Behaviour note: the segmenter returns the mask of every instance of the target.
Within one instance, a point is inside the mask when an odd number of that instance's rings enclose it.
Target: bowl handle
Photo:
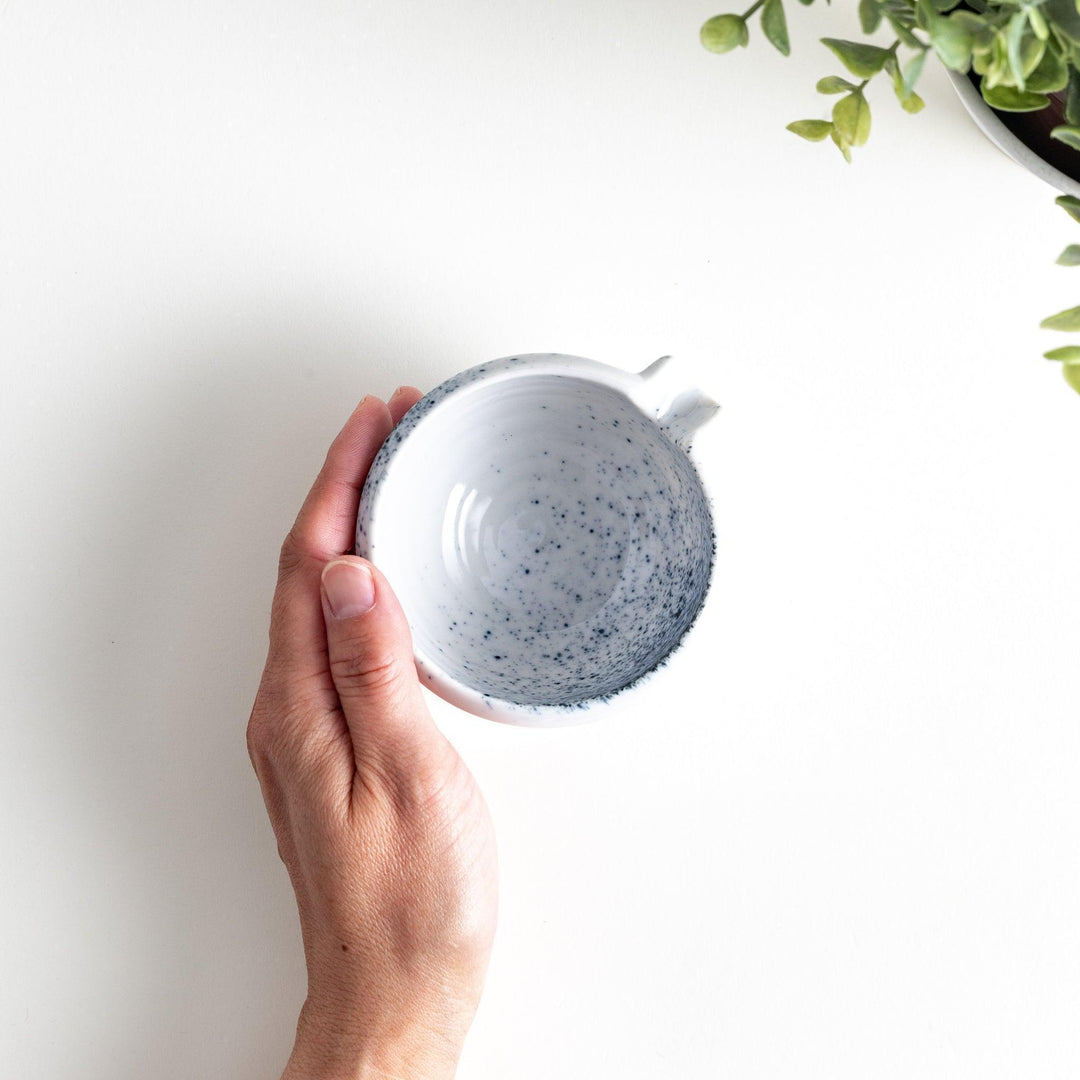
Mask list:
[[[721,406],[696,388],[687,388],[669,366],[671,356],[663,356],[638,373],[640,384],[638,404],[657,420],[676,444],[688,451],[694,435],[698,428],[714,416]]]

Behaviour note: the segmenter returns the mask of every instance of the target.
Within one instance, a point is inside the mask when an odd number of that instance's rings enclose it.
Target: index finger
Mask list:
[[[352,546],[361,489],[375,455],[393,426],[388,406],[378,398],[370,395],[363,398],[331,445],[324,463],[283,545],[283,561],[289,562],[288,555],[321,563],[348,552]]]
[[[270,632],[271,654],[284,670],[312,677],[324,676],[323,682],[330,686],[325,630],[320,597],[320,573],[325,562],[352,551],[361,491],[372,461],[397,420],[422,394],[413,388],[403,388],[392,396],[390,406],[373,396],[364,397],[332,443],[324,463],[281,549],[278,584],[273,603]]]
[[[297,554],[310,557],[323,563],[352,550],[361,491],[372,461],[386,437],[408,409],[423,395],[415,387],[403,386],[394,393],[387,404],[370,395],[361,400],[344,427],[332,443],[323,466],[303,505],[289,536]]]

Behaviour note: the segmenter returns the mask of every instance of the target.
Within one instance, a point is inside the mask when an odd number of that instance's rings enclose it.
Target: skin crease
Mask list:
[[[497,859],[493,827],[485,801],[466,765],[431,720],[415,671],[408,625],[387,580],[373,567],[375,605],[363,613],[335,619],[323,575],[351,574],[340,562],[371,566],[351,554],[360,490],[375,454],[393,427],[421,395],[417,389],[403,386],[385,403],[371,396],[361,402],[331,446],[324,465],[282,547],[266,665],[247,727],[248,749],[297,902],[308,976],[307,996],[298,1021],[295,1045],[281,1080],[340,1080],[372,1077],[435,1080],[452,1077],[482,991],[497,920]]]

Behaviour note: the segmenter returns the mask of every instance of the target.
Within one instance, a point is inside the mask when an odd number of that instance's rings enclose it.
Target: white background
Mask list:
[[[333,437],[359,397],[410,381],[426,389],[472,363],[520,351],[568,351],[636,370],[669,351],[724,409],[696,447],[716,503],[720,558],[708,606],[688,644],[653,682],[602,724],[540,732],[486,723],[433,701],[436,718],[477,775],[496,819],[502,867],[501,920],[485,995],[460,1066],[462,1079],[1075,1077],[1080,1071],[1080,690],[1080,401],[1039,353],[1061,340],[1036,328],[1040,317],[1076,303],[1080,277],[1052,262],[1077,231],[1042,185],[996,151],[970,123],[936,65],[924,74],[925,113],[904,115],[886,86],[871,86],[875,133],[853,165],[782,130],[792,118],[828,115],[813,83],[839,66],[815,38],[857,34],[855,4],[788,6],[795,55],[785,62],[754,29],[751,49],[715,58],[696,39],[711,0],[457,0],[453,2],[4,0],[0,4],[0,546],[0,1074],[17,1079],[276,1078],[288,1052],[305,981],[294,904],[246,755],[243,731],[261,668],[277,548]]]

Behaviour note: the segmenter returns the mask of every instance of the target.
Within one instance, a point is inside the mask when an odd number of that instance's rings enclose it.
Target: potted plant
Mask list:
[[[1080,0],[858,0],[858,16],[864,40],[821,38],[845,71],[823,77],[815,86],[819,94],[836,97],[828,119],[796,120],[787,129],[809,141],[831,141],[849,163],[854,149],[866,144],[871,128],[871,111],[866,92],[869,83],[879,77],[890,84],[902,108],[916,114],[925,106],[915,89],[928,56],[934,54],[946,68],[964,103],[981,127],[1005,152],[1064,192],[1055,200],[1078,222],[1080,218]],[[715,15],[701,27],[701,43],[713,52],[724,53],[749,44],[751,19],[757,14],[762,33],[784,56],[791,52],[783,0],[755,0],[745,12]],[[1080,393],[1080,344],[1052,349],[1043,355],[1062,364],[1066,382]],[[1080,331],[1079,305],[1048,317],[1039,325],[1050,330]],[[1059,265],[1080,266],[1080,244],[1069,244],[1058,258]],[[815,0],[798,0],[806,7]]]

